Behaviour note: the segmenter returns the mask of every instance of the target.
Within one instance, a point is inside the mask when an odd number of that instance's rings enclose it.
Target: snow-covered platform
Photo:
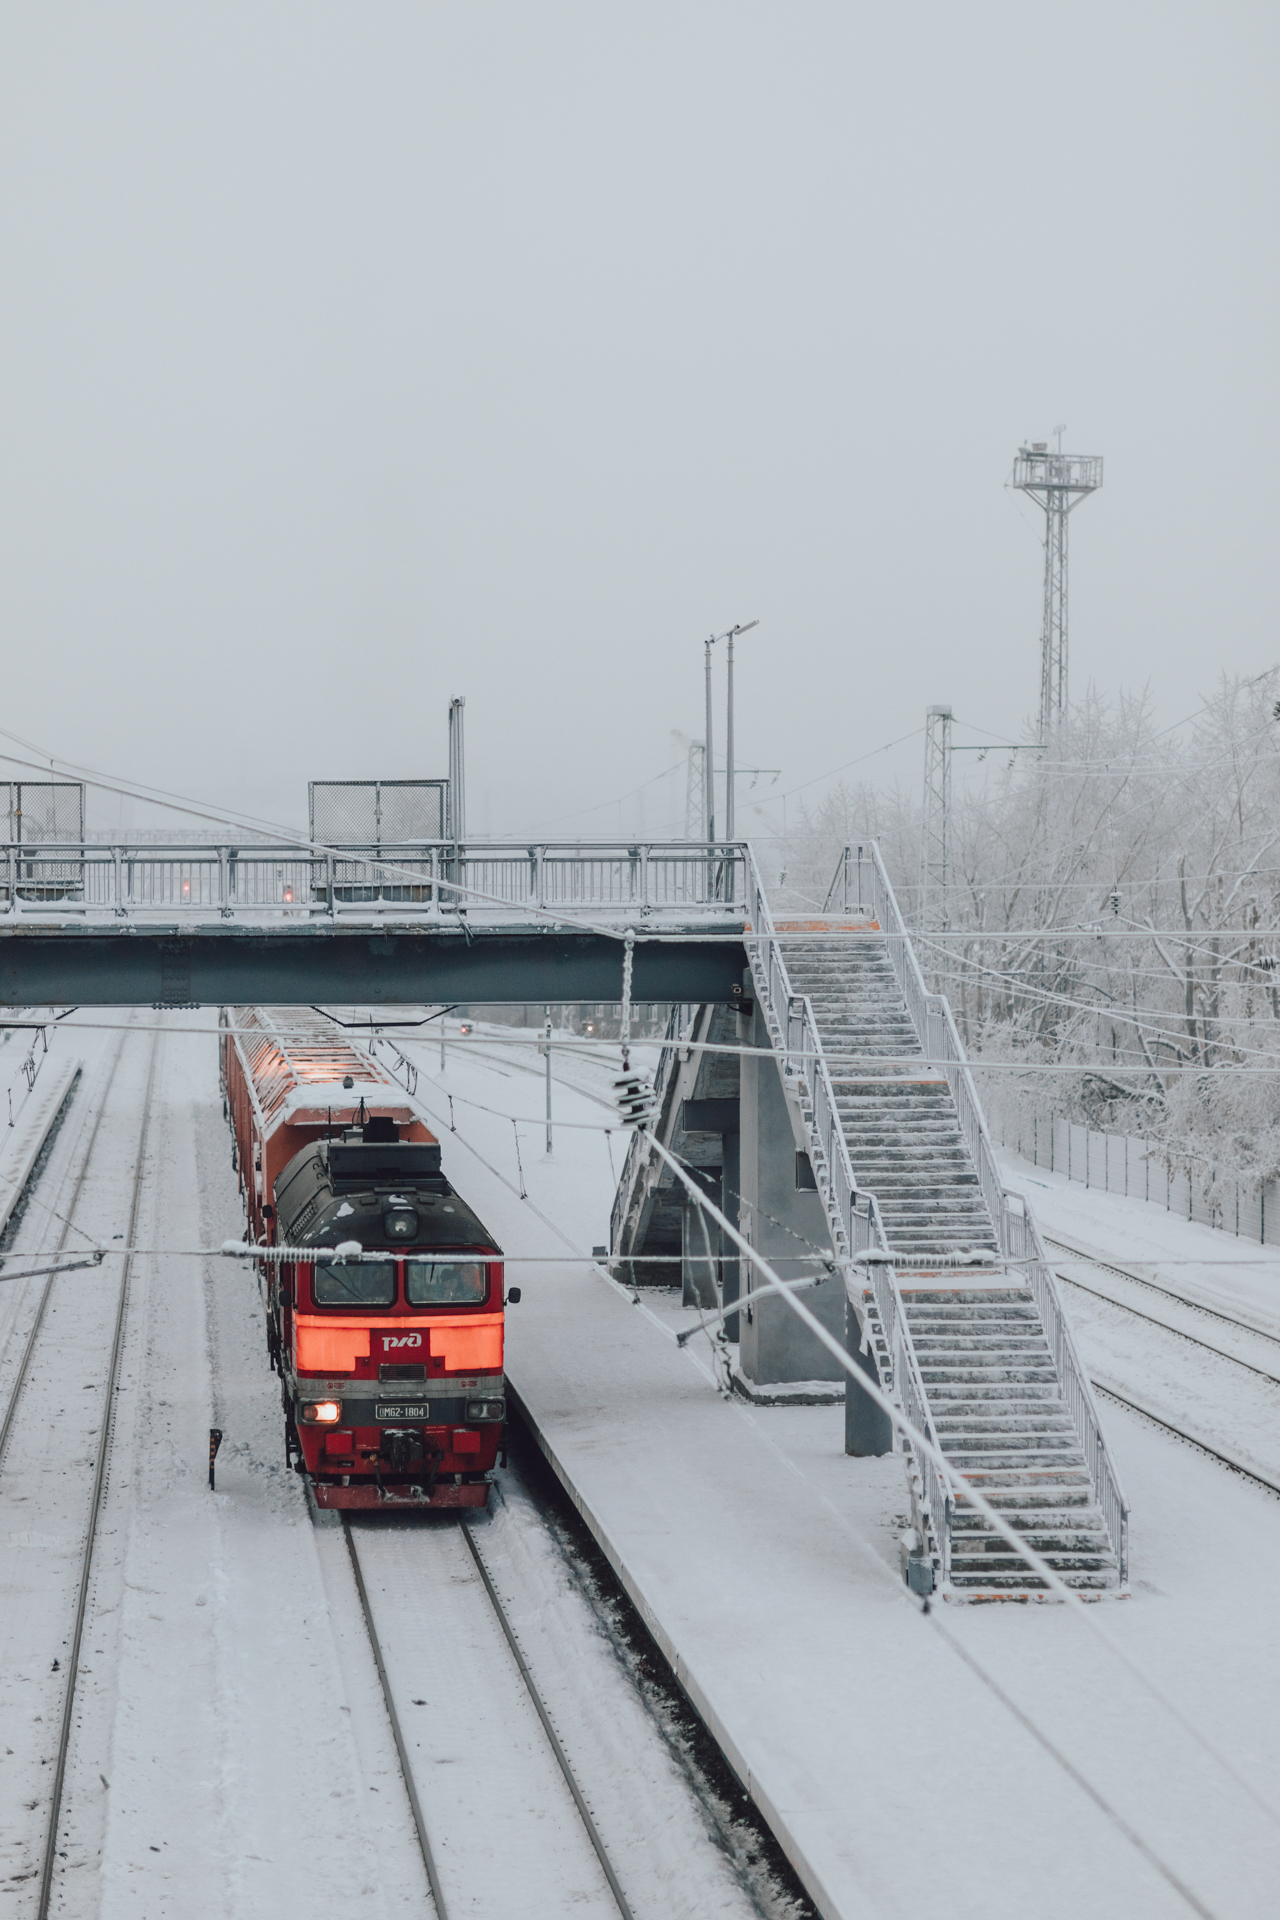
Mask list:
[[[524,1267],[511,1267],[524,1299],[509,1315],[509,1369],[515,1396],[548,1459],[824,1916],[949,1914],[1111,1920],[1187,1913],[1186,1887],[1219,1920],[1266,1910],[1280,1853],[1280,1831],[1076,1617],[1055,1606],[937,1606],[926,1616],[901,1581],[896,1540],[908,1506],[901,1459],[847,1459],[839,1406],[750,1406],[717,1390],[709,1342],[677,1350],[672,1333],[692,1317],[652,1292],[637,1304],[588,1259],[612,1197],[600,1134],[558,1132],[554,1157],[542,1157],[523,1128],[527,1201],[519,1197],[510,1117],[533,1114],[536,1084],[515,1058],[453,1056],[444,1082],[458,1098],[456,1134],[443,1130],[445,1166]],[[1280,1693],[1266,1655],[1280,1558],[1280,1504],[1117,1408],[1108,1425],[1134,1509],[1132,1597],[1097,1608],[1109,1629],[1272,1804],[1280,1800]],[[557,1087],[557,1114],[587,1123],[600,1109]]]

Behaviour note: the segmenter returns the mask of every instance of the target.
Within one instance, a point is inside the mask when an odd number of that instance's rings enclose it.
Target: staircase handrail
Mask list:
[[[827,914],[839,905],[840,911],[847,911],[849,902],[849,861],[852,850],[850,846],[846,846],[841,853],[824,901],[822,911]],[[840,897],[838,903],[837,893]]]
[[[994,1228],[1000,1234],[1004,1191],[991,1138],[947,997],[929,992],[879,848],[874,840],[868,847],[845,847],[828,892],[828,906],[839,892],[844,912],[854,904],[869,911],[885,940],[887,954],[925,1058],[936,1064],[946,1078]],[[851,878],[856,899],[851,903]]]
[[[745,853],[747,916],[744,939],[762,1010],[774,1049],[781,1061],[785,1088],[796,1099],[810,1143],[810,1161],[824,1205],[836,1255],[846,1257],[873,1247],[887,1248],[877,1210],[860,1194],[849,1155],[822,1044],[808,997],[797,995],[791,985],[752,847],[746,846]]]
[[[1062,1386],[1064,1399],[1087,1462],[1095,1501],[1102,1513],[1119,1569],[1121,1585],[1127,1583],[1129,1550],[1129,1505],[1103,1436],[1101,1418],[1093,1389],[1075,1342],[1035,1216],[1020,1195],[1004,1193],[1002,1237],[1009,1242],[1010,1256],[1026,1272]]]
[[[894,1395],[913,1428],[935,1446],[937,1441],[919,1361],[905,1313],[896,1268],[887,1262],[871,1263],[865,1286],[876,1305],[892,1371],[890,1379],[881,1383]],[[934,1460],[913,1441],[908,1443],[912,1461],[911,1481],[914,1525],[935,1564],[935,1583],[944,1587],[950,1581],[952,1499]]]
[[[1129,1508],[1104,1440],[1098,1406],[1073,1337],[1035,1219],[1023,1200],[1006,1191],[964,1048],[947,997],[929,993],[877,843],[845,848],[837,865],[824,910],[831,910],[838,897],[841,911],[868,910],[886,939],[886,950],[926,1058],[939,1064],[946,1078],[1004,1258],[1022,1267],[1038,1306],[1070,1415],[1089,1469],[1094,1496],[1103,1515],[1123,1583],[1127,1579]],[[904,1403],[910,1377],[904,1374]],[[943,1528],[939,1537],[946,1540],[950,1528]]]
[[[1005,1193],[994,1146],[948,1000],[943,995],[927,995],[927,1030],[922,1040],[930,1059],[940,1062],[953,1097],[961,1129],[972,1156],[982,1193],[998,1235],[1002,1251],[1009,1258],[1011,1253],[1002,1228]]]
[[[649,1156],[650,1150],[642,1132],[637,1129],[631,1131],[626,1157],[615,1195],[610,1224],[610,1251],[612,1255],[620,1250],[620,1237],[629,1210],[632,1194],[642,1166]],[[680,1035],[685,1005],[673,1004],[669,1012],[664,1035],[664,1043],[655,1072],[654,1089],[658,1112],[661,1114],[671,1064],[678,1057]]]

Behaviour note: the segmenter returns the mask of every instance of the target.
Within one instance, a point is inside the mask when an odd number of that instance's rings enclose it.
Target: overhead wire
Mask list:
[[[779,1294],[800,1316],[856,1382],[878,1402],[898,1429],[929,1452],[937,1452],[860,1369],[795,1294],[796,1283],[782,1280],[706,1196],[650,1131],[644,1137],[680,1178],[703,1219],[712,1219],[766,1279],[766,1284],[720,1309],[720,1322],[747,1308],[753,1295]],[[1275,1821],[1280,1816],[1131,1656],[1091,1616],[1091,1611],[985,1499],[966,1483],[956,1486],[957,1495],[969,1499],[1046,1581],[1206,1753],[1217,1762],[1258,1807]],[[1203,1920],[1214,1920],[1213,1914],[1160,1855],[1017,1704],[971,1654],[965,1653],[965,1662],[1164,1879]],[[709,1381],[723,1392],[722,1383],[688,1351],[687,1342],[644,1306],[633,1289],[629,1292],[594,1259],[589,1264],[669,1340],[673,1338]],[[513,1195],[517,1190],[471,1143],[459,1135],[460,1141]],[[536,1206],[537,1215],[570,1249],[574,1243]],[[895,1591],[910,1604],[902,1582],[893,1580]],[[958,1478],[939,1455],[949,1482]],[[941,1636],[954,1651],[959,1646],[948,1632]],[[841,1264],[833,1249],[829,1257],[834,1266]],[[920,1612],[932,1614],[927,1599]],[[522,1193],[523,1204],[534,1204]]]

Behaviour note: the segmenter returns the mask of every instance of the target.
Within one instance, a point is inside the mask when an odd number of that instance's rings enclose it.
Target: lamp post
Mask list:
[[[712,679],[712,649],[719,636],[710,636],[705,643],[705,725],[704,788],[705,794],[704,817],[708,844],[714,843],[715,836]]]
[[[707,839],[712,844],[715,839],[714,799],[714,762],[712,738],[712,696],[711,673],[712,649],[720,640],[728,640],[727,721],[726,730],[726,839],[733,840],[735,823],[734,790],[735,767],[734,694],[734,638],[759,625],[758,619],[747,623],[740,623],[720,634],[710,636],[705,644],[705,679],[706,735],[705,763]]]

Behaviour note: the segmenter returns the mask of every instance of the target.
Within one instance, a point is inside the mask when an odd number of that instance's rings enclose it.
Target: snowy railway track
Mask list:
[[[1280,1389],[1280,1338],[1256,1326],[1088,1252],[1078,1246],[1046,1235],[1046,1245],[1099,1273],[1113,1275],[1123,1285],[1145,1290],[1143,1308],[1113,1289],[1089,1283],[1056,1265],[1054,1269],[1060,1281],[1147,1327],[1151,1327],[1235,1371]],[[1280,1495],[1280,1473],[1268,1473],[1259,1461],[1248,1458],[1219,1434],[1199,1431],[1187,1423],[1184,1415],[1154,1401],[1147,1393],[1113,1379],[1090,1366],[1093,1387],[1109,1399],[1270,1492]],[[1200,1316],[1229,1328],[1241,1345],[1252,1351],[1252,1359],[1200,1337],[1156,1313],[1144,1311],[1149,1293],[1170,1303],[1174,1311]],[[1257,1363],[1272,1358],[1272,1367]]]
[[[1280,1478],[1269,1477],[1257,1467],[1205,1436],[1189,1431],[1170,1419],[1165,1412],[1155,1410],[1128,1392],[1105,1382],[1094,1373],[1090,1381],[1096,1391],[1227,1467],[1231,1471],[1255,1483],[1273,1494],[1280,1495]]]
[[[11,1883],[38,1877],[36,1918],[46,1920],[54,1895],[63,1824],[64,1796],[95,1554],[107,1480],[118,1381],[129,1305],[131,1256],[125,1254],[114,1294],[102,1273],[75,1276],[89,1284],[67,1292],[70,1278],[51,1273],[44,1279],[10,1387],[0,1434],[0,1502],[11,1514],[34,1496],[34,1519],[44,1523],[23,1545],[47,1544],[53,1580],[42,1584],[36,1561],[24,1567],[30,1594],[43,1602],[41,1627],[18,1656],[26,1664],[37,1640],[48,1638],[50,1592],[59,1592],[60,1558],[73,1566],[70,1625],[53,1643],[65,1649],[47,1668],[54,1700],[45,1699],[57,1728],[56,1750],[37,1762],[36,1777],[43,1783],[45,1766],[52,1762],[48,1788],[26,1803],[26,1811],[42,1815],[39,1863],[11,1877]],[[60,1422],[71,1370],[98,1370],[105,1352],[106,1364],[92,1444],[92,1478],[75,1551],[68,1557],[64,1540],[44,1528],[57,1522],[51,1514],[54,1476],[64,1482],[82,1432],[72,1435]],[[96,1094],[91,1124],[50,1214],[61,1222],[52,1254],[65,1252],[72,1233],[96,1240],[78,1221],[90,1174],[99,1170],[102,1130],[129,1040],[123,1033]],[[130,1202],[123,1234],[125,1245],[134,1244],[160,1042],[158,1031],[151,1039],[136,1150],[126,1182]],[[17,1438],[28,1439],[31,1453],[26,1462],[12,1457]],[[47,1724],[43,1713],[31,1717],[42,1744]]]
[[[537,1911],[537,1881],[566,1907],[636,1919],[471,1527],[465,1520],[419,1524],[393,1534],[342,1517],[344,1535],[438,1920],[453,1920],[463,1912],[492,1910],[482,1882],[494,1863],[495,1819],[500,1804],[507,1844],[523,1851],[527,1911]],[[449,1776],[464,1718],[470,1764],[484,1773],[490,1793],[496,1784],[489,1770],[497,1755],[511,1791],[490,1806],[485,1792],[453,1791]],[[460,1629],[447,1637],[448,1666],[435,1633],[443,1607]],[[426,1731],[419,1735],[410,1720],[426,1708]],[[507,1889],[512,1862],[508,1855],[501,1864]],[[496,1642],[484,1622],[498,1626],[503,1642]],[[435,1776],[424,1797],[422,1774]],[[527,1720],[532,1707],[538,1733]]]
[[[1280,1338],[1252,1324],[1089,1253],[1069,1243],[1045,1236],[1046,1244],[1099,1271],[1117,1276],[1121,1281],[1164,1298],[1185,1311],[1218,1322],[1232,1329],[1245,1346],[1253,1344],[1256,1357],[1251,1360],[1202,1338],[1153,1313],[1146,1312],[1112,1290],[1089,1284],[1059,1267],[1055,1267],[1058,1279],[1132,1316],[1235,1365],[1280,1387]],[[1255,1363],[1262,1358],[1271,1360],[1271,1367]]]

